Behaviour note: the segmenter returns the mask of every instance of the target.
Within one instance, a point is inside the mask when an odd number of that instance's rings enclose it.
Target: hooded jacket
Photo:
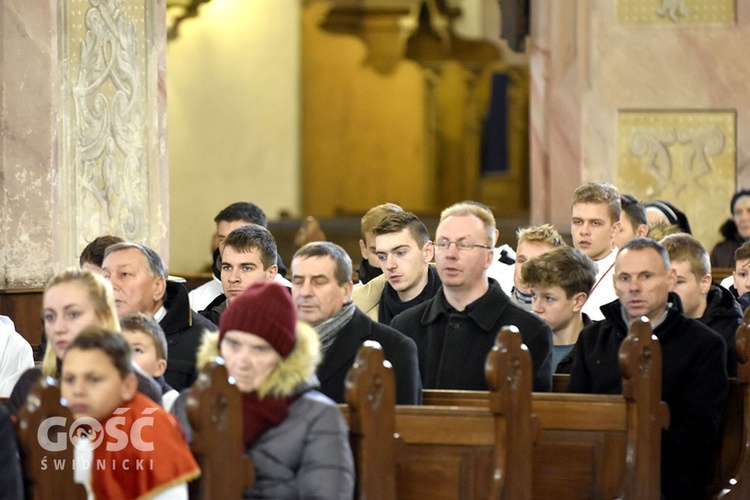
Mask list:
[[[244,492],[244,499],[306,498],[351,499],[354,493],[354,462],[349,444],[348,429],[340,410],[334,402],[315,389],[318,385],[315,370],[320,359],[318,338],[314,329],[301,322],[297,325],[297,341],[294,349],[287,357],[282,359],[258,391],[259,395],[298,396],[289,408],[287,417],[277,426],[266,431],[246,450],[253,462],[256,476],[253,488]],[[219,355],[218,333],[207,333],[198,354],[198,370]],[[187,394],[185,390],[177,400],[172,410],[182,424],[187,438],[192,442],[192,431],[186,414]]]
[[[727,372],[730,377],[735,377],[737,374],[737,359],[735,343],[737,328],[742,324],[743,318],[742,309],[734,297],[731,292],[720,286],[712,284],[707,296],[707,307],[699,321],[714,330],[725,340],[727,347]]]

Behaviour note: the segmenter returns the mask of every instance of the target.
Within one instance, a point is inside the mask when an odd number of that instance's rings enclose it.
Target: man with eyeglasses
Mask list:
[[[516,325],[533,359],[533,391],[550,391],[552,382],[552,331],[544,321],[512,303],[496,281],[488,278],[487,271],[493,260],[493,246],[496,236],[495,219],[490,211],[475,203],[461,202],[446,209],[442,212],[435,239],[435,258],[437,270],[443,286],[433,298],[398,315],[391,325],[413,339],[417,346],[423,389],[488,390],[484,370],[486,357],[494,344],[495,336],[504,325]]]

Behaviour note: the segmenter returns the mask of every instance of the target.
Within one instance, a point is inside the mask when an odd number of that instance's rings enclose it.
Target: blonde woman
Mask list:
[[[88,270],[70,268],[50,278],[45,288],[43,300],[42,318],[47,342],[47,347],[41,369],[35,368],[26,371],[15,385],[8,402],[8,409],[13,415],[17,414],[35,383],[43,376],[59,377],[60,360],[68,345],[88,326],[97,326],[120,333],[120,328],[111,286],[103,277]],[[138,390],[160,403],[160,392],[148,378],[138,374]]]

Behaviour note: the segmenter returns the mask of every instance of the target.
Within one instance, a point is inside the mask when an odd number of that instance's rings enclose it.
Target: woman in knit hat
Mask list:
[[[244,444],[254,464],[256,476],[253,488],[245,493],[245,498],[301,498],[352,499],[354,490],[354,465],[349,443],[347,426],[337,405],[315,389],[319,385],[314,373],[320,360],[320,344],[315,330],[298,320],[288,289],[274,282],[264,282],[250,287],[232,301],[221,317],[218,335],[208,335],[199,354],[199,368],[218,354],[223,358],[229,374],[242,394],[243,402],[243,436]],[[175,402],[173,411],[181,422],[189,440],[193,438],[186,411],[187,395],[186,391]]]

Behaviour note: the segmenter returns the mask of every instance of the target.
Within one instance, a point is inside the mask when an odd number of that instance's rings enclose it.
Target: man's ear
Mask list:
[[[649,231],[648,225],[644,224],[641,224],[636,228],[635,233],[635,237],[645,237],[648,233],[648,229]]]
[[[137,378],[134,373],[129,373],[123,380],[121,387],[120,394],[122,401],[127,402],[131,401],[135,395],[137,391],[138,383]]]
[[[367,252],[367,247],[365,241],[362,239],[360,239],[359,242],[360,249],[362,258],[366,260],[367,260],[368,257]]]
[[[166,281],[163,277],[155,278],[155,285],[153,297],[154,302],[161,302],[165,298],[166,288]]]
[[[703,294],[707,294],[709,291],[711,287],[712,283],[712,278],[710,274],[705,274],[700,280],[699,284],[700,286],[700,292]]]
[[[620,220],[618,220],[613,224],[611,234],[611,238],[614,238],[616,234],[617,236],[622,230],[622,224]]]
[[[677,273],[676,269],[670,267],[668,275],[669,285],[669,291],[674,291],[676,288],[677,277]]]
[[[346,281],[342,286],[344,287],[345,295],[346,300],[344,302],[345,304],[349,302],[351,299],[353,288],[353,282],[351,281]]]
[[[424,246],[422,250],[423,252],[424,258],[424,262],[427,263],[431,262],[433,260],[434,256],[435,249],[434,244],[432,241],[428,241]]]
[[[268,273],[267,276],[267,281],[271,281],[275,278],[278,273],[278,266],[275,264],[271,265],[266,271]]]
[[[587,294],[583,292],[577,292],[573,297],[573,309],[575,313],[579,313],[586,302],[588,298]]]
[[[155,373],[151,374],[154,378],[156,378],[162,376],[165,372],[167,368],[167,361],[164,359],[159,359],[157,363],[157,368]]]

